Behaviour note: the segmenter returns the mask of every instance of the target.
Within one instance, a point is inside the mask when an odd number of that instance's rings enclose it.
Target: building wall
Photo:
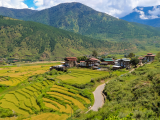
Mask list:
[[[113,65],[114,63],[114,61],[103,61],[105,62],[109,65]]]
[[[80,62],[80,66],[86,66],[86,62]]]
[[[125,68],[129,68],[130,66],[130,62],[128,61],[124,61],[120,60],[119,62],[118,60],[118,66],[124,67]]]
[[[75,67],[76,66],[75,61],[65,61],[65,65],[68,65],[70,67]]]
[[[147,56],[146,55],[145,60],[147,60],[147,62],[150,62],[154,60],[154,56]]]
[[[89,67],[94,66],[95,62],[86,62],[86,66],[91,66]]]

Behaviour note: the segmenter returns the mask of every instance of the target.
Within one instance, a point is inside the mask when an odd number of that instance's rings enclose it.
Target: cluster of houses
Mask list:
[[[140,66],[143,62],[150,62],[154,61],[155,57],[156,56],[151,53],[147,53],[149,54],[145,55],[145,57],[141,57],[137,58],[141,61],[139,62]]]
[[[62,62],[61,65],[55,66],[50,67],[50,70],[54,69],[61,70],[65,70],[66,68],[73,67],[81,67],[90,68],[92,67],[94,69],[98,69],[103,66],[112,65],[113,65],[112,68],[112,69],[117,70],[115,69],[128,68],[128,70],[131,66],[130,63],[130,59],[126,58],[119,59],[115,60],[111,58],[107,58],[101,59],[101,62],[99,59],[95,58],[88,58],[88,59],[84,61],[80,61],[80,63],[77,62],[77,58],[75,57],[67,57],[63,60],[65,60],[65,62]],[[151,53],[149,53],[144,57],[140,57],[139,60],[140,58],[140,63],[138,64],[142,64],[143,60],[144,61],[150,62],[154,60],[155,57],[156,56]]]

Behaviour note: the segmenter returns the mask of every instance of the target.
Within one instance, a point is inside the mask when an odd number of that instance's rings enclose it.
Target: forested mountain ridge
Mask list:
[[[84,35],[94,38],[106,40],[109,39],[118,39],[143,38],[147,38],[151,36],[153,36],[160,35],[158,31],[155,28],[148,26],[131,23],[128,22],[120,19],[118,19],[107,14],[96,11],[93,9],[80,3],[72,2],[74,3],[66,3],[60,4],[54,7],[37,12],[32,15],[28,17],[24,18],[24,20],[29,20],[42,23],[45,24],[59,28]]]
[[[62,60],[64,57],[69,56],[78,56],[82,55],[91,54],[93,50],[97,49],[96,50],[100,53],[105,52],[112,52],[123,53],[125,50],[128,51],[136,50],[135,46],[125,42],[117,43],[110,42],[98,40],[90,38],[77,34],[63,30],[49,26],[34,22],[26,21],[19,20],[6,17],[0,16],[0,48],[1,52],[0,53],[0,57],[8,57],[20,59],[28,59],[33,60],[37,59],[42,60]]]
[[[36,10],[26,9],[16,9],[10,8],[0,7],[0,15],[1,15],[13,18],[17,19],[21,19],[27,16],[29,16],[37,12]]]
[[[18,17],[13,17],[13,15],[9,15],[8,14],[3,12],[3,15],[14,18],[37,22],[52,26],[66,30],[88,36],[96,39],[109,40],[119,41],[120,40],[127,40],[125,39],[132,41],[129,39],[140,39],[145,38],[143,39],[149,38],[155,36],[160,36],[159,32],[156,28],[144,25],[134,23],[130,23],[126,21],[119,19],[118,19],[107,14],[96,11],[93,9],[80,3],[72,2],[74,3],[65,3],[46,9],[39,11],[35,11],[31,13],[27,11],[27,14],[23,16],[24,15],[22,15]],[[14,15],[14,16],[18,16],[16,15]],[[26,10],[21,10],[24,11]]]

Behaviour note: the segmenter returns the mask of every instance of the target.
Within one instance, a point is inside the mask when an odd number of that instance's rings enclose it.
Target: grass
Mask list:
[[[21,109],[14,104],[5,100],[4,98],[3,100],[1,100],[2,105],[1,103],[0,106],[0,107],[10,109],[16,112],[16,113],[28,116],[29,114],[29,113]]]
[[[23,64],[19,67],[13,66],[0,66],[0,75],[5,76],[9,76],[10,78],[9,80],[1,81],[0,80],[0,84],[2,84],[10,86],[15,86],[19,84],[21,82],[27,80],[29,76],[35,75],[38,74],[42,74],[50,70],[49,69],[50,66],[59,64],[59,62],[56,63],[49,63],[37,64],[39,63],[35,64],[37,63],[33,64]]]
[[[60,116],[60,114],[70,114],[72,109],[74,114],[78,109],[84,110],[81,112],[83,112],[87,111],[86,107],[90,106],[93,102],[93,97],[90,92],[91,92],[92,88],[90,88],[90,90],[86,87],[86,89],[78,89],[81,88],[73,85],[72,84],[76,83],[80,84],[89,83],[90,84],[91,79],[99,78],[100,77],[107,76],[111,74],[119,74],[117,75],[127,72],[125,71],[114,71],[116,72],[101,71],[86,69],[79,69],[73,68],[68,70],[68,73],[59,72],[55,71],[48,72],[44,74],[38,74],[46,70],[43,70],[44,68],[47,69],[50,67],[44,65],[42,66],[35,65],[31,66],[30,65],[28,66],[24,66],[24,68],[23,69],[19,67],[8,67],[1,68],[5,70],[1,71],[0,72],[1,72],[5,74],[11,74],[10,79],[6,78],[6,79],[2,79],[6,81],[0,81],[3,82],[13,82],[11,83],[17,86],[10,87],[9,86],[10,90],[5,92],[4,96],[0,101],[0,105],[2,105],[2,108],[7,108],[16,112],[14,113],[18,113],[27,117],[27,115],[34,116],[33,114],[42,112],[51,112],[58,113],[60,119],[66,119],[68,116]],[[45,117],[45,119],[56,119],[52,115],[51,113],[48,117]],[[96,84],[92,87],[95,87],[99,82],[96,81]],[[10,104],[5,104],[4,101],[5,99],[7,103],[9,102]],[[48,79],[52,78],[56,81],[49,80]],[[11,104],[13,108],[9,106],[7,106]],[[35,75],[31,77],[28,76],[31,75]],[[15,76],[12,76],[14,72]],[[28,81],[26,79],[29,77]],[[18,112],[20,111],[18,110],[22,111],[24,112]],[[39,72],[39,73],[35,73],[35,72]],[[22,77],[21,73],[23,73]],[[56,110],[56,112],[54,111],[52,110]],[[9,72],[6,71],[11,71]]]
[[[42,113],[42,114],[34,116],[33,116],[30,118],[24,120],[66,120],[69,116],[65,114],[57,115],[59,114],[51,113]]]
[[[144,65],[144,66],[134,69],[136,70],[131,73],[125,74],[123,76],[119,76],[113,79],[108,83],[106,85],[104,90],[104,94],[105,94],[107,98],[103,107],[96,112],[91,111],[87,114],[80,115],[82,116],[78,118],[72,118],[77,120],[86,119],[96,119],[103,120],[110,117],[112,118],[123,119],[129,120],[129,116],[132,119],[149,120],[153,119],[155,120],[159,120],[159,116],[160,110],[159,111],[160,104],[159,106],[160,95],[160,91],[159,87],[160,79],[159,80],[160,74],[160,62],[158,62],[154,61],[153,63]]]
[[[53,108],[51,109],[59,111],[59,108],[58,108],[54,105],[50,103],[46,102],[44,102],[45,106],[49,108]]]
[[[55,95],[50,95],[50,96],[61,100],[67,103],[72,103],[72,102],[68,100],[63,98],[63,97]]]
[[[33,108],[37,110],[38,111],[40,111],[40,107],[37,105],[36,98],[34,97],[38,97],[38,95],[37,90],[33,88],[30,86],[28,87],[14,91],[12,91],[5,95],[1,101],[0,99],[0,103],[3,103],[1,104],[0,104],[2,108],[8,108],[15,111],[15,112],[20,114],[25,115],[23,114],[27,115],[26,114],[25,110],[26,111],[31,114],[35,113],[32,110]],[[24,112],[19,113],[19,108],[22,112],[23,110]],[[11,106],[15,106],[17,107],[13,107],[13,108],[9,106],[11,104]],[[4,99],[7,103],[6,105],[4,101]],[[33,92],[30,90],[27,89],[32,89],[33,91]],[[36,95],[34,94],[37,93]],[[8,104],[9,102],[10,104]]]
[[[79,108],[83,110],[85,109],[84,105],[82,103],[75,99],[66,95],[60,93],[54,92],[47,92],[47,94],[52,95],[56,95],[66,99],[71,100],[74,104],[75,105]]]
[[[27,111],[32,114],[34,112],[32,110],[25,105],[24,101],[20,101],[19,104],[19,108],[23,109],[23,110]]]
[[[67,106],[66,104],[67,108],[64,106],[60,104],[59,103],[46,98],[43,98],[43,99],[46,103],[47,101],[53,103],[51,106],[49,106],[49,104],[46,106],[51,108],[55,105],[52,105],[55,104],[58,106],[60,112],[71,113],[69,112],[73,109],[68,105]],[[54,109],[54,108],[53,107],[53,109]]]
[[[59,89],[68,91],[70,89],[67,89],[67,88],[56,85],[53,85],[52,88],[58,88]]]
[[[56,92],[67,95],[68,96],[76,98],[79,98],[86,102],[88,104],[90,104],[91,103],[89,99],[88,101],[88,99],[83,97],[78,94],[74,94],[65,90],[57,88],[50,88],[50,90]]]
[[[5,99],[6,101],[14,103],[16,106],[19,106],[19,104],[18,100],[15,96],[14,94],[8,94],[4,96],[2,100]]]
[[[79,69],[73,68],[72,68],[68,70],[69,72],[68,74],[62,75],[57,76],[56,78],[61,80],[67,83],[76,84],[85,84],[91,81],[91,79],[99,78],[105,76],[109,76],[111,74],[116,74],[118,77],[118,75],[126,73],[128,71],[123,70],[125,71],[114,71],[111,73],[107,71],[99,71],[95,70],[85,69],[77,68]]]
[[[32,105],[36,110],[40,111],[40,107],[37,105],[36,100],[32,95],[30,98]]]

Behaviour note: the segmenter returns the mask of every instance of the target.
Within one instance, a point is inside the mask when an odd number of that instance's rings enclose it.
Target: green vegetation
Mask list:
[[[4,94],[1,93],[0,104],[0,117],[4,118],[5,117],[9,117],[16,116],[20,119],[28,118],[28,117],[33,115],[34,114],[46,113],[47,112],[56,113],[59,115],[63,114],[64,116],[66,115],[69,117],[70,114],[77,111],[77,110],[82,112],[84,113],[90,105],[92,105],[94,101],[92,93],[83,89],[80,89],[70,85],[62,81],[56,79],[55,76],[60,76],[67,73],[63,72],[54,70],[53,71],[47,72],[43,74],[41,74],[30,76],[27,80],[21,81],[17,86],[16,84],[16,88],[12,87],[9,87],[7,92]],[[4,77],[2,78],[8,79],[8,77]]]
[[[82,119],[82,118],[87,120],[90,119],[105,120],[116,119],[129,120],[133,119],[146,120],[159,120],[160,111],[160,91],[159,86],[160,82],[159,78],[160,74],[160,63],[159,61],[155,61],[155,62],[141,66],[131,73],[126,74],[122,76],[120,76],[112,80],[111,79],[109,83],[106,84],[104,91],[105,96],[106,94],[106,98],[104,106],[97,112],[90,111],[88,114],[82,114],[81,113],[79,117],[76,117],[76,113],[74,116],[76,120]]]
[[[61,75],[56,77],[56,79],[58,79],[70,84],[77,84],[77,85],[79,84],[80,85],[89,83],[91,80],[98,81],[108,78],[115,76],[119,75],[117,74],[122,74],[127,72],[125,70],[112,72],[106,71],[100,71],[87,69],[83,69],[79,68],[80,69],[73,68],[71,69],[69,69],[67,74]]]
[[[39,23],[31,22],[27,22],[18,20],[14,20],[10,18],[6,19],[6,17],[0,16],[0,48],[1,50],[0,57],[9,58],[15,58],[21,61],[25,60],[25,61],[46,60],[62,60],[67,56],[80,56],[88,54],[91,54],[92,49],[96,49],[98,53],[99,52],[116,50],[117,52],[118,53],[122,53],[118,50],[128,48],[132,48],[135,47],[126,42],[116,43],[109,42],[105,41],[102,41],[86,37],[76,34],[45,25]]]
[[[98,55],[98,54],[96,50],[93,50],[92,53],[92,57],[93,55],[96,59]]]
[[[46,59],[50,59],[58,60],[64,57],[69,56],[80,56],[88,54],[93,54],[90,52],[96,49],[98,53],[102,54],[106,52],[110,54],[125,53],[136,52],[140,55],[146,54],[146,52],[151,52],[155,53],[159,50],[160,44],[159,42],[160,38],[160,33],[158,29],[153,27],[148,26],[136,23],[130,23],[126,21],[112,17],[112,16],[96,11],[91,8],[79,3],[65,3],[51,8],[40,11],[33,12],[28,10],[15,10],[7,8],[2,8],[0,14],[18,19],[28,20],[41,23],[52,26],[69,31],[81,34],[95,39],[102,40],[113,41],[109,44],[104,44],[104,47],[102,41],[95,44],[95,40],[88,38],[76,37],[76,39],[72,33],[65,33],[68,35],[64,37],[64,30],[58,32],[63,34],[59,34],[49,27],[44,26],[42,31],[38,26],[39,31],[35,30],[36,25],[27,26],[27,30],[23,23],[20,29],[23,29],[24,33],[30,33],[28,34],[23,34],[19,31],[15,31],[16,35],[13,36],[19,37],[24,36],[25,40],[20,46],[24,48],[19,49],[19,46],[13,54],[6,56],[21,56],[21,61],[22,59],[29,60],[33,60],[32,56],[36,57],[33,59],[39,59],[43,60]],[[35,43],[31,46],[28,44],[30,40],[34,40],[38,41],[42,41],[40,43],[35,45]],[[88,39],[92,40],[88,43],[82,42]],[[12,51],[12,46],[9,46],[8,49]],[[33,29],[34,35],[30,34]],[[5,17],[5,21],[10,19]],[[34,23],[27,22],[28,25]],[[46,43],[42,40],[46,39],[47,41]],[[117,43],[115,42],[123,42],[123,44]],[[11,32],[7,32],[8,36],[12,36],[8,34]],[[124,44],[127,42],[132,44]],[[38,24],[37,25],[42,27],[42,25]],[[3,12],[7,10],[9,12]],[[22,42],[19,39],[18,42]],[[26,38],[25,36],[30,36]],[[22,53],[17,51],[22,51]],[[62,40],[62,42],[58,41]],[[27,47],[23,47],[27,45]],[[13,12],[16,11],[17,13]],[[38,49],[31,49],[36,48]],[[29,48],[29,50],[26,49]]]
[[[23,19],[25,20],[29,20],[42,23],[45,24],[59,28],[77,33],[88,36],[94,38],[107,40],[108,39],[119,39],[121,40],[129,38],[150,38],[151,36],[155,36],[159,35],[159,33],[157,29],[152,27],[135,23],[130,23],[126,21],[113,17],[104,13],[99,12],[94,10],[91,8],[80,3],[79,3],[73,2],[75,3],[66,3],[47,9],[37,12],[32,15],[31,15],[26,18]]]
[[[135,57],[131,59],[130,63],[136,67],[137,67],[138,62],[139,64],[139,59],[136,57]]]

